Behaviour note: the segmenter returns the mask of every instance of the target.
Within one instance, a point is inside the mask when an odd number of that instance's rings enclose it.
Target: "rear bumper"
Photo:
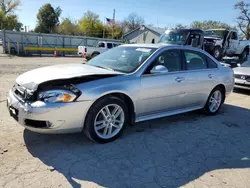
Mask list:
[[[37,101],[33,103],[24,103],[18,100],[15,96],[10,90],[7,99],[7,106],[11,116],[20,124],[27,129],[36,132],[53,134],[66,133],[81,132],[83,128],[85,117],[90,106],[91,102],[90,101],[67,103],[57,103],[51,104],[45,103],[41,101]]]

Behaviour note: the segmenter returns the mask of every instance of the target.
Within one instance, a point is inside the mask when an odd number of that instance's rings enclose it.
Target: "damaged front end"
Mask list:
[[[41,83],[37,86],[35,87],[36,89],[35,91],[30,89],[28,89],[22,86],[17,83],[13,86],[12,90],[15,95],[20,101],[25,102],[34,102],[38,100],[39,100],[39,95],[40,93],[52,90],[62,90],[69,91],[73,93],[77,96],[74,101],[69,101],[71,102],[75,101],[81,94],[81,91],[77,88],[75,86],[76,84],[85,83],[92,81],[113,77],[118,75],[111,74],[111,75],[106,74],[108,75],[91,75],[79,77],[70,78],[64,79],[60,79],[52,80]]]
[[[214,50],[216,46],[220,46],[221,48],[223,41],[223,40],[219,38],[205,37],[204,38],[204,47],[205,51],[207,51],[209,53],[213,53]]]
[[[75,102],[81,94],[81,92],[75,85],[96,80],[101,79],[112,77],[117,75],[111,74],[113,75],[90,75],[86,76],[63,79],[52,80],[41,83],[37,86],[35,91],[28,89],[23,86],[16,83],[13,87],[9,92],[7,99],[7,105],[11,116],[15,119],[22,125],[26,128],[33,131],[43,133],[55,133],[74,132],[78,132],[82,128],[82,124],[81,124],[83,116],[83,112],[88,110],[91,104],[91,101],[81,101]]]

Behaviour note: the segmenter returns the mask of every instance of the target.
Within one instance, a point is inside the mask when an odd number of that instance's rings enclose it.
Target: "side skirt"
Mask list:
[[[136,122],[141,122],[143,121],[155,119],[165,117],[179,114],[188,112],[198,110],[203,108],[200,106],[195,106],[191,108],[187,108],[179,110],[170,111],[158,113],[148,115],[144,115],[136,117],[136,118],[135,122],[138,123]]]

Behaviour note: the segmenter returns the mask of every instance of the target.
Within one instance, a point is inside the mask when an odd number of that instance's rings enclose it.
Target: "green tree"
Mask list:
[[[63,18],[61,23],[60,24],[56,29],[56,33],[68,35],[79,35],[80,33],[79,27],[78,26],[76,22],[69,18]]]
[[[229,25],[225,23],[219,21],[215,21],[210,20],[206,21],[196,21],[192,22],[191,27],[194,28],[198,28],[203,30],[212,29],[231,29],[233,28]]]
[[[188,28],[188,26],[180,24],[175,25],[172,29],[176,30],[180,29],[184,29]]]
[[[52,33],[55,31],[56,27],[59,23],[59,18],[61,14],[62,10],[58,7],[54,9],[51,5],[52,4],[48,4],[50,3],[43,5],[39,10],[38,14],[37,15],[37,27],[35,28],[35,32],[48,33]]]
[[[5,17],[5,23],[4,28],[7,30],[12,30],[21,31],[22,26],[23,24],[19,22],[18,21],[17,15],[12,14]]]
[[[112,38],[112,33],[114,28],[114,39],[120,39],[122,38],[124,33],[124,29],[122,25],[122,23],[118,23],[120,22],[116,23],[114,26],[106,25],[102,26],[104,27],[104,34],[105,32],[104,37],[107,38]]]
[[[88,11],[84,14],[83,18],[80,19],[78,23],[79,28],[81,33],[87,36],[98,37],[102,37],[103,35],[103,25],[99,18],[99,14],[98,16],[96,13],[89,11]]]
[[[250,4],[248,3],[243,2],[245,1],[241,1],[237,3],[234,6],[235,9],[238,10],[239,10],[239,16],[235,19],[238,21],[236,21],[238,25],[237,25],[240,30],[244,35],[247,40],[249,40],[250,38],[250,11],[249,7],[250,9]]]
[[[22,24],[23,23],[18,22],[18,18],[16,14],[14,12],[20,5],[20,0],[2,0],[0,3],[0,29],[14,30],[19,31],[21,30]]]

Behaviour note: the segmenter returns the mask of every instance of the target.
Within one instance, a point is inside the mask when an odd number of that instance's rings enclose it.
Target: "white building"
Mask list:
[[[156,43],[159,41],[160,37],[166,30],[165,28],[160,28],[143,25],[144,26],[139,27],[136,29],[125,34],[123,39],[127,42],[130,43]]]

